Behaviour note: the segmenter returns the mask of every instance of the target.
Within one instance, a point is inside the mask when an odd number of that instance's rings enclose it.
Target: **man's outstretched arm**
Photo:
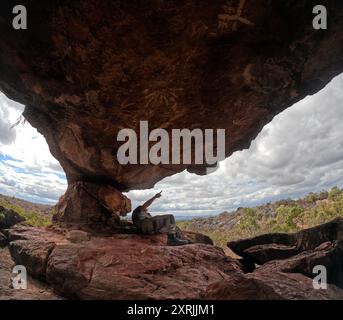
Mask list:
[[[143,209],[147,209],[153,202],[156,199],[161,197],[161,193],[162,191],[158,193],[155,196],[148,200],[142,205]]]

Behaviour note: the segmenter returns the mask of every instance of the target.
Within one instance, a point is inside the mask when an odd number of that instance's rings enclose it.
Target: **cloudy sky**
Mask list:
[[[206,215],[229,211],[241,206],[251,206],[283,198],[298,198],[312,191],[319,191],[336,185],[343,187],[343,74],[333,80],[325,89],[313,96],[310,96],[283,112],[264,128],[248,150],[236,152],[230,158],[223,161],[217,171],[207,176],[198,176],[185,172],[167,178],[159,182],[153,190],[132,191],[127,194],[133,200],[133,207],[144,201],[158,191],[163,190],[163,196],[150,208],[153,213],[171,212],[177,215]],[[0,193],[42,203],[54,204],[67,187],[63,171],[56,160],[51,155],[43,137],[27,123],[22,123],[11,129],[23,111],[23,106],[7,99],[4,95],[0,93]]]

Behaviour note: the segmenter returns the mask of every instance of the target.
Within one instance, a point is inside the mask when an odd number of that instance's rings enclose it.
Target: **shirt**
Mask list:
[[[149,216],[143,211],[141,206],[139,206],[133,211],[132,216],[132,220],[135,225],[139,224],[141,221],[147,218],[149,218]]]

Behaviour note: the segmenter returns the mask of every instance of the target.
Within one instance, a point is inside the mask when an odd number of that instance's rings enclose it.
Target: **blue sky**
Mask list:
[[[20,117],[25,107],[8,99],[4,95],[0,93],[0,193],[16,197],[35,202],[54,204],[57,200],[59,196],[63,194],[66,188],[66,181],[64,172],[56,160],[51,155],[45,140],[39,133],[26,122],[22,122],[13,128],[12,127]]]
[[[163,190],[163,196],[151,208],[153,213],[162,213],[169,212],[178,215],[206,215],[229,211],[241,206],[252,206],[283,198],[298,198],[312,191],[319,191],[337,185],[343,187],[343,75],[336,78],[325,88],[314,96],[310,96],[276,116],[273,121],[266,126],[252,143],[250,149],[237,152],[220,164],[219,170],[207,176],[198,176],[185,172],[167,178],[161,181],[151,190],[135,190],[127,194],[132,200],[134,207],[158,191]],[[27,123],[22,123],[11,129],[23,111],[23,106],[8,99],[0,92],[0,193],[42,203],[54,204],[66,189],[66,181],[63,170],[52,156],[43,137]]]

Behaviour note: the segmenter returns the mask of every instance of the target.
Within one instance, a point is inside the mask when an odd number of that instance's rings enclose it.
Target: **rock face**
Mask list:
[[[18,223],[23,222],[24,220],[24,218],[22,217],[16,212],[12,210],[9,210],[1,206],[0,207],[0,230],[6,229],[11,227]]]
[[[329,30],[314,30],[312,26],[313,8],[318,2],[310,0],[272,1],[268,0],[246,1],[166,1],[154,0],[148,1],[104,0],[99,3],[89,0],[71,2],[34,0],[25,2],[30,21],[28,30],[17,31],[12,28],[12,1],[2,1],[0,5],[0,90],[13,99],[26,105],[25,118],[45,136],[51,151],[64,168],[70,186],[64,199],[73,210],[62,210],[56,219],[87,222],[89,214],[84,215],[81,209],[87,206],[88,197],[73,185],[87,182],[94,183],[94,195],[113,187],[121,192],[126,190],[152,187],[159,180],[183,170],[203,174],[207,165],[184,164],[178,165],[161,164],[121,165],[116,158],[117,151],[122,142],[117,142],[117,134],[121,128],[132,128],[138,133],[140,121],[148,120],[150,129],[163,128],[170,133],[172,129],[219,128],[226,130],[226,158],[236,151],[247,147],[260,130],[278,113],[304,97],[321,89],[336,75],[343,71],[343,8],[340,1],[321,0],[328,10]],[[93,207],[92,219],[101,220],[103,200],[99,200]],[[113,212],[120,214],[127,204],[125,200],[113,202]]]
[[[86,182],[77,182],[69,185],[66,194],[60,198],[59,202],[55,208],[57,213],[53,216],[53,221],[56,222],[72,225],[76,225],[85,224],[86,226],[90,225],[94,228],[102,229],[105,227],[109,228],[118,226],[120,222],[120,216],[124,216],[131,211],[131,201],[116,189],[109,185],[98,184]]]
[[[145,236],[136,234],[116,234],[108,236],[91,235],[81,230],[73,230],[66,233],[56,228],[46,229],[38,229],[19,224],[6,231],[10,243],[9,248],[13,259],[16,263],[25,265],[29,273],[35,277],[44,280],[63,297],[76,299],[241,299],[343,299],[342,280],[342,246],[339,240],[343,218],[312,230],[311,228],[296,238],[308,239],[303,243],[305,250],[285,259],[272,257],[266,262],[251,272],[245,273],[246,269],[239,261],[226,256],[222,250],[208,243],[208,239],[197,236],[203,242],[179,247],[166,246],[166,235]],[[313,269],[314,265],[323,265],[327,268],[328,285],[326,290],[318,290],[313,287]],[[334,232],[332,237],[315,248],[316,243],[310,241],[316,233],[323,235],[330,230]],[[184,237],[193,237],[194,242],[195,234]]]
[[[22,217],[16,212],[12,210],[9,210],[1,206],[0,207],[0,248],[3,247],[7,246],[8,242],[7,238],[3,232],[3,230],[7,229],[13,226],[18,223],[23,222],[25,219]]]
[[[243,258],[244,270],[249,271],[243,278],[239,275],[234,275],[233,279],[214,284],[209,287],[206,298],[215,299],[244,299],[248,298],[275,299],[343,299],[343,237],[343,219],[339,218],[328,223],[292,234],[268,234],[249,239],[241,240],[228,243],[228,247]],[[315,290],[312,281],[315,275],[313,271],[315,266],[325,266],[327,273],[328,290]],[[261,293],[256,296],[256,292]]]
[[[8,248],[0,248],[0,300],[41,300],[54,300],[58,299],[59,300],[63,298],[54,293],[48,285],[33,278],[28,276],[28,284],[26,290],[15,290],[11,285],[11,279],[16,275],[12,273],[12,270],[14,263],[9,252]]]
[[[234,272],[241,273],[240,264],[224,255],[223,251],[210,245],[202,244],[195,244],[179,247],[166,247],[166,235],[142,236],[135,234],[119,234],[108,237],[83,237],[84,241],[68,241],[64,235],[48,230],[43,230],[19,225],[7,231],[10,242],[10,252],[15,262],[25,265],[29,273],[36,277],[45,279],[54,289],[65,297],[85,299],[194,299],[199,298],[209,284],[222,280],[228,274]]]
[[[333,285],[328,285],[327,290],[317,290],[313,288],[313,280],[299,273],[284,273],[273,270],[263,270],[249,274],[233,274],[224,280],[210,285],[207,289],[206,293],[202,298],[213,300],[343,300],[343,290]]]

